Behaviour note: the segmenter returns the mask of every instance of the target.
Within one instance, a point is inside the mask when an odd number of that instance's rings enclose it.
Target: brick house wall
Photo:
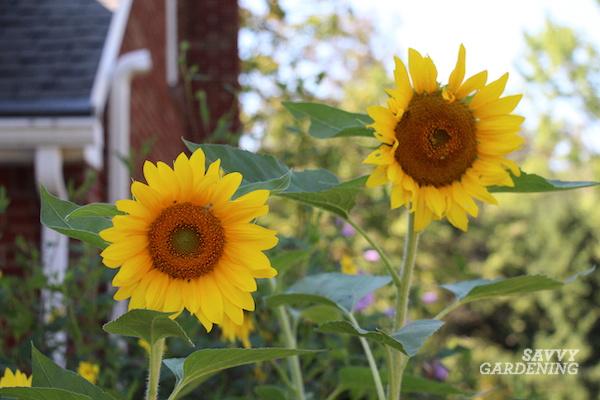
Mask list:
[[[151,72],[134,77],[132,84],[131,111],[131,143],[133,151],[139,151],[144,143],[154,143],[151,152],[147,158],[153,161],[161,160],[167,162],[174,160],[179,153],[185,150],[181,137],[201,143],[215,127],[219,118],[229,113],[233,121],[232,130],[239,131],[238,103],[237,99],[239,67],[237,37],[239,26],[238,6],[236,0],[178,0],[178,42],[187,41],[190,45],[188,56],[188,65],[197,65],[199,69],[199,79],[194,81],[192,88],[193,93],[199,90],[205,91],[209,105],[210,119],[209,129],[205,132],[198,110],[198,100],[186,96],[181,76],[176,87],[170,87],[166,80],[166,62],[165,57],[166,37],[165,0],[147,1],[134,0],[120,53],[146,48],[150,51],[153,65]],[[141,178],[142,163],[139,159],[133,174],[137,179]]]
[[[192,91],[202,90],[206,92],[210,110],[211,122],[208,130],[204,130],[199,115],[197,101],[186,99],[181,79],[176,87],[169,87],[166,81],[165,47],[166,41],[165,0],[134,0],[131,9],[120,53],[146,48],[152,53],[152,70],[133,79],[131,98],[131,144],[134,152],[139,150],[145,142],[154,140],[152,151],[146,158],[155,161],[162,160],[168,163],[185,150],[181,137],[197,142],[203,142],[208,134],[213,131],[220,116],[230,113],[233,121],[232,130],[239,131],[238,103],[237,99],[239,67],[237,37],[239,24],[237,0],[178,0],[178,39],[190,43],[189,64],[199,66],[200,79],[193,83]],[[39,220],[40,203],[32,164],[0,164],[0,185],[6,188],[11,202],[5,213],[0,215],[0,270],[8,272],[18,270],[14,263],[15,253],[14,238],[21,236],[29,242],[39,246],[41,231]],[[105,201],[106,193],[106,170],[98,171],[98,180],[89,193],[86,202]],[[86,166],[81,163],[67,164],[64,169],[65,180],[78,185],[83,182]],[[138,160],[133,171],[134,178],[141,179],[142,160]],[[108,139],[108,105],[104,114],[105,144]]]

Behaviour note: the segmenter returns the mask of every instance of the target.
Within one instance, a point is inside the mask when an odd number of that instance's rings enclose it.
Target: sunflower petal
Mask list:
[[[404,110],[407,108],[413,94],[413,89],[410,83],[409,76],[405,66],[399,57],[394,57],[395,67],[394,72],[394,76],[396,87],[393,93],[393,97],[398,100],[398,107]]]
[[[467,79],[458,89],[455,94],[457,99],[461,99],[467,96],[473,92],[473,91],[481,89],[485,84],[487,80],[487,71],[482,71]]]
[[[466,232],[468,228],[468,219],[464,210],[455,203],[451,203],[448,208],[447,215],[448,219],[452,225]]]
[[[218,324],[222,323],[224,307],[224,301],[221,292],[218,287],[212,274],[208,274],[201,277],[197,280],[198,294],[200,302],[200,308],[203,314],[211,321]]]
[[[495,81],[492,82],[483,88],[479,90],[472,100],[469,106],[472,109],[476,109],[484,105],[497,100],[500,96],[504,90],[508,79],[509,74],[505,72],[505,74]]]
[[[461,84],[464,78],[465,74],[465,64],[466,52],[464,47],[461,43],[459,50],[458,57],[456,65],[454,69],[450,75],[448,83],[447,90],[453,93],[457,91]]]
[[[371,188],[377,187],[385,184],[387,181],[386,171],[387,167],[382,165],[376,167],[368,178],[366,182],[366,187]]]
[[[417,51],[411,48],[409,50],[409,68],[412,79],[415,92],[420,94],[423,93],[433,93],[437,88],[437,70],[433,62],[430,57],[424,57]]]

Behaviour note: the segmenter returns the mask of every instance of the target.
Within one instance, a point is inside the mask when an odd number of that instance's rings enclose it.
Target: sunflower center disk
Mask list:
[[[421,186],[432,185],[438,187],[445,186],[459,180],[476,159],[477,155],[477,148],[475,120],[471,112],[465,104],[457,101],[449,103],[438,92],[433,94],[415,94],[395,129],[395,135],[399,143],[398,147],[395,153],[395,158],[405,172],[409,175]]]
[[[187,203],[181,203],[166,208],[151,225],[148,236],[150,253],[154,267],[175,279],[193,279],[201,276],[213,270],[223,254],[225,239],[224,231],[219,221],[208,208]]]

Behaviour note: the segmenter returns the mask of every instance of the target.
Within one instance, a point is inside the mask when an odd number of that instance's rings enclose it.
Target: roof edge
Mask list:
[[[94,112],[99,115],[103,113],[108,95],[112,73],[119,53],[129,18],[131,8],[133,0],[121,0],[121,3],[112,17],[107,36],[103,47],[99,64],[93,83],[90,100]]]

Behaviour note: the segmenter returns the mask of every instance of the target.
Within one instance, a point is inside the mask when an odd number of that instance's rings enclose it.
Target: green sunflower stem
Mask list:
[[[146,395],[146,400],[157,400],[158,396],[159,381],[163,355],[164,354],[165,338],[157,340],[150,348],[149,361],[149,369],[147,386]]]
[[[393,331],[397,331],[404,325],[407,315],[410,290],[418,243],[419,235],[414,229],[414,212],[409,212],[408,217],[408,226],[401,269],[400,286],[397,286],[396,307],[396,312],[394,322]],[[408,361],[408,356],[398,351],[392,350],[390,354],[390,377],[389,400],[396,400],[400,399],[403,374]]]
[[[376,362],[368,342],[365,338],[361,337],[360,336],[359,340],[362,346],[368,362],[371,371],[375,386],[378,400],[385,400],[385,393],[384,389]],[[348,317],[353,325],[358,328],[359,326],[357,321],[352,313],[347,313]]]
[[[279,324],[282,329],[284,342],[287,348],[293,349],[297,349],[297,342],[288,313],[285,306],[279,306],[275,309]],[[292,356],[287,358],[289,369],[297,400],[305,400],[306,398],[304,387],[303,378],[299,356]],[[270,279],[271,287],[274,293],[276,287],[276,283],[274,279]]]

